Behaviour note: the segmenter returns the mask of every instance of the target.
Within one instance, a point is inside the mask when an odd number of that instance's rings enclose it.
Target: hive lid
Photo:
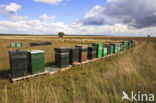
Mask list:
[[[67,49],[71,47],[69,47],[55,47],[58,49]]]
[[[69,47],[57,47],[53,49],[55,50],[53,51],[60,53],[64,53],[69,52]]]
[[[46,51],[40,50],[34,50],[30,51],[27,52],[30,52],[31,54],[36,53],[44,53]]]
[[[88,45],[77,45],[74,47],[81,48],[88,48]]]
[[[12,53],[23,52],[27,52],[24,50],[10,50],[7,52]]]

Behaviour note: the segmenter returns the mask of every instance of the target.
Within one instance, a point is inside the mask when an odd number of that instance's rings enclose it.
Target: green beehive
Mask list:
[[[125,47],[124,42],[120,42],[121,44],[121,51],[124,51]]]
[[[123,45],[123,51],[127,50],[127,44],[124,40]]]
[[[135,41],[133,40],[129,41],[131,42],[131,47],[132,49],[135,45]]]
[[[15,48],[16,47],[16,43],[14,42],[10,42],[10,46],[11,48]]]
[[[115,47],[115,48],[114,52],[117,53],[118,53],[118,44],[116,42]]]
[[[119,43],[117,43],[115,44],[114,53],[118,53],[120,48],[119,47]]]
[[[106,56],[107,56],[107,47],[104,47],[103,50],[103,57]]]
[[[44,72],[45,71],[44,64],[44,51],[40,50],[32,50],[34,51],[30,51],[28,52],[29,62],[29,72],[33,74],[38,74],[36,73]]]
[[[98,58],[101,58],[102,56],[102,48],[103,48],[102,44],[97,44],[98,50]]]
[[[21,43],[20,42],[16,42],[16,46],[17,48],[21,47]]]
[[[97,58],[101,58],[102,57],[102,53],[103,49],[102,51],[103,47],[102,44],[99,44],[93,43],[92,46],[96,46],[97,50],[96,49],[97,57]]]
[[[113,45],[111,45],[110,50],[110,54],[113,54],[114,49]]]

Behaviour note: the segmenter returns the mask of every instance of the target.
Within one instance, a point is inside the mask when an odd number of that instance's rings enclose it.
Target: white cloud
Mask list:
[[[42,14],[44,15],[40,16],[40,20],[43,21],[52,20],[56,18],[56,16],[47,16],[46,14]]]
[[[140,29],[133,29],[135,30],[129,29],[126,25],[118,24],[112,25],[94,26],[85,26],[81,24],[74,23],[69,25],[66,25],[62,22],[42,22],[39,20],[32,20],[26,19],[28,20],[18,21],[0,21],[0,33],[12,33],[35,34],[56,34],[61,31],[65,32],[67,34],[82,34],[80,35],[87,34],[92,34],[97,35],[95,34],[102,35],[106,35],[125,36],[145,36],[148,34],[150,34],[152,36],[156,36],[156,27]]]
[[[18,5],[18,4],[11,2],[13,3],[11,3],[8,5],[4,5],[0,4],[0,13],[4,15],[4,16],[8,16],[13,15],[17,13],[17,11],[21,9],[21,5]]]
[[[84,25],[102,25],[106,24],[105,20],[104,19],[104,13],[103,15],[104,8],[98,5],[97,5],[93,8],[87,13],[86,14],[84,19],[77,20],[77,23],[82,23]]]
[[[64,0],[33,0],[36,2],[46,3],[51,4],[57,4],[63,1]]]
[[[11,19],[15,21],[24,21],[28,19],[28,17],[26,16],[23,17],[19,16],[13,16],[15,15],[11,16]]]
[[[0,4],[0,14],[2,14],[2,15],[10,18],[15,21],[20,21],[27,20],[27,16],[21,17],[22,16],[17,16],[17,11],[21,9],[21,5],[18,5],[18,4],[11,2],[13,3],[11,3],[8,5],[6,5]]]
[[[103,15],[103,8],[101,6],[97,5],[91,9],[87,14],[86,12],[85,18],[87,18],[95,16],[99,16],[101,12]]]

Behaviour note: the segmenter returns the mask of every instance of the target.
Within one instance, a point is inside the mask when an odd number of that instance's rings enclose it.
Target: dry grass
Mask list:
[[[105,59],[96,61],[92,63],[77,67],[73,67],[67,71],[58,73],[54,75],[46,75],[33,78],[25,80],[12,84],[8,79],[7,75],[7,71],[9,67],[8,62],[8,52],[7,54],[10,39],[1,39],[0,44],[2,46],[0,58],[0,72],[1,76],[0,83],[0,102],[5,103],[87,103],[119,103],[123,102],[124,103],[128,101],[121,101],[122,93],[123,90],[129,93],[132,91],[139,91],[143,93],[152,93],[156,95],[156,64],[155,66],[156,60],[156,43],[153,38],[149,40],[144,39],[140,38],[137,43],[137,46],[128,52],[124,54],[115,56]],[[92,38],[84,41],[79,42],[80,38],[74,38],[77,42],[70,41],[69,37],[60,40],[60,42],[55,42],[50,46],[21,48],[24,49],[42,49],[46,51],[45,59],[47,64],[54,61],[54,54],[53,47],[60,46],[73,46],[77,44],[86,44],[90,45],[92,41]],[[116,42],[122,40],[121,37],[115,41],[112,41],[108,39],[102,39],[102,43],[105,44],[111,42]],[[26,39],[28,40],[18,40],[23,41],[28,45],[29,42],[35,41],[39,42],[40,40],[32,40]],[[47,39],[52,42],[57,40],[54,39]],[[15,38],[11,39],[16,41]],[[45,38],[41,40],[46,40]]]

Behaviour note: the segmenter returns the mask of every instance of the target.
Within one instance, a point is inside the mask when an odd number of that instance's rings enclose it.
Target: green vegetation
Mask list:
[[[59,32],[58,35],[59,37],[63,37],[64,36],[64,32]]]
[[[33,37],[12,37],[1,38],[0,45],[1,46],[0,53],[1,53],[0,58],[0,103],[128,103],[128,101],[121,101],[122,91],[124,91],[129,94],[132,91],[136,92],[140,91],[142,93],[152,93],[156,95],[156,64],[155,66],[156,60],[156,38],[134,38],[137,42],[136,47],[125,53],[120,55],[116,55],[105,59],[98,60],[94,62],[88,64],[82,65],[84,66],[72,67],[69,71],[60,72],[54,75],[45,75],[32,78],[17,82],[18,83],[10,83],[8,76],[9,63],[8,50],[10,50],[9,45],[9,41],[16,41],[20,39],[20,41],[25,43],[27,47],[29,43],[33,41],[37,42],[50,40],[54,45],[22,48],[17,48],[20,49],[30,50],[39,49],[45,50],[45,59],[46,65],[51,64],[54,60],[54,53],[53,48],[58,47],[67,46],[72,47],[75,45],[85,44],[89,45],[93,42],[101,43],[104,45],[113,42],[117,42],[122,41],[127,39],[120,37],[117,37],[109,39],[104,37],[96,37],[92,39],[94,37],[73,37],[69,37],[61,39],[58,37]],[[133,38],[128,38],[129,39]]]

